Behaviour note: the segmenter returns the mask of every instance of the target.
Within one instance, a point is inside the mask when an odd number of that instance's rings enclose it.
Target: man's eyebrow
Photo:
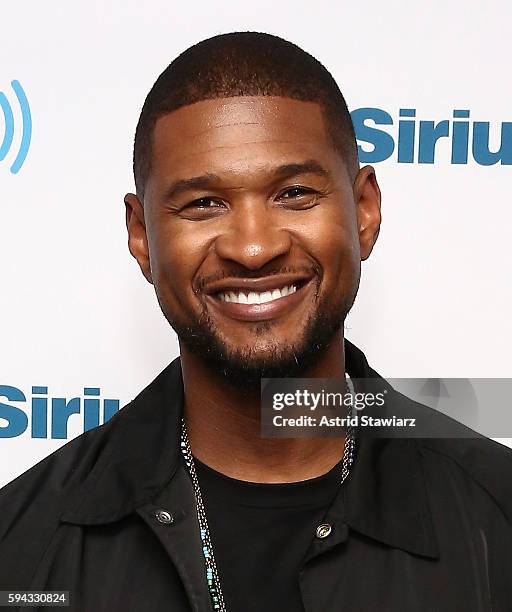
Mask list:
[[[302,174],[316,174],[329,179],[331,176],[329,171],[321,165],[321,163],[313,159],[311,159],[304,162],[298,163],[292,163],[279,166],[274,170],[273,174],[280,178],[285,178],[291,176]]]
[[[219,184],[222,180],[220,176],[210,173],[185,179],[180,179],[171,184],[163,193],[163,199],[166,201],[171,200],[183,193],[195,189],[207,189]],[[302,174],[316,174],[325,178],[330,178],[331,174],[317,160],[311,159],[303,162],[284,164],[271,169],[269,173],[270,177],[275,178],[285,178]]]
[[[209,173],[202,175],[184,179],[180,179],[173,183],[163,192],[163,200],[171,200],[184,192],[195,189],[206,189],[210,187],[214,184],[220,182],[221,178],[217,175]]]

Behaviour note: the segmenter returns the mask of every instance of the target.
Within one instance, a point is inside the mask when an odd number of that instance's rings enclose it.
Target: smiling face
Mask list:
[[[201,101],[169,113],[158,120],[154,129],[151,171],[145,187],[144,208],[133,193],[125,197],[130,248],[148,281],[153,283],[162,312],[177,333],[183,349],[200,358],[235,384],[259,384],[260,376],[298,376],[325,351],[338,333],[358,291],[361,259],[368,257],[377,236],[380,220],[380,195],[372,167],[362,168],[354,182],[327,133],[320,105],[281,97],[245,96]]]

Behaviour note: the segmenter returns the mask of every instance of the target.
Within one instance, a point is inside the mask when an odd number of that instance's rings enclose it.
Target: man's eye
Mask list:
[[[300,186],[294,186],[287,189],[280,193],[277,199],[283,201],[290,203],[294,203],[302,207],[314,204],[317,200],[319,195],[318,192],[312,189]]]
[[[292,187],[281,193],[279,197],[286,199],[290,199],[298,197],[304,195],[308,195],[314,192],[310,189],[305,188],[297,186],[298,187]]]
[[[200,198],[191,202],[184,207],[185,208],[206,209],[215,208],[222,205],[222,203],[215,200],[211,198],[206,197],[204,198]]]

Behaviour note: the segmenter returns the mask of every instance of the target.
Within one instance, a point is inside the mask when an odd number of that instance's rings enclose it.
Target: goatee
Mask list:
[[[240,390],[259,393],[261,385],[261,378],[298,378],[314,365],[331,344],[336,334],[342,326],[354,300],[355,296],[336,305],[318,303],[314,313],[308,319],[301,337],[289,345],[271,345],[263,354],[249,346],[238,349],[231,349],[220,339],[213,322],[205,306],[199,319],[193,324],[183,325],[166,317],[187,350],[201,359],[205,366],[221,376],[226,383]],[[256,324],[253,330],[258,335],[270,334],[272,325],[267,320]]]

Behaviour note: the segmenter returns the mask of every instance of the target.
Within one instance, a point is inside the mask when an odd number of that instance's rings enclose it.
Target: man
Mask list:
[[[5,487],[0,494],[0,589],[69,590],[72,610],[317,611],[503,611],[512,609],[512,486],[512,452],[487,439],[381,438],[360,436],[351,427],[338,437],[265,438],[260,435],[260,380],[275,377],[380,379],[359,349],[343,338],[343,324],[358,291],[361,261],[369,257],[380,229],[380,192],[372,166],[359,168],[354,133],[345,101],[331,75],[318,61],[294,45],[277,37],[256,33],[235,33],[207,39],[184,52],[162,73],[146,98],[136,131],[134,157],[136,192],[125,197],[129,249],[154,290],[163,313],[178,336],[181,355],[127,406],[104,425],[78,437]],[[394,404],[413,410],[397,392]]]

